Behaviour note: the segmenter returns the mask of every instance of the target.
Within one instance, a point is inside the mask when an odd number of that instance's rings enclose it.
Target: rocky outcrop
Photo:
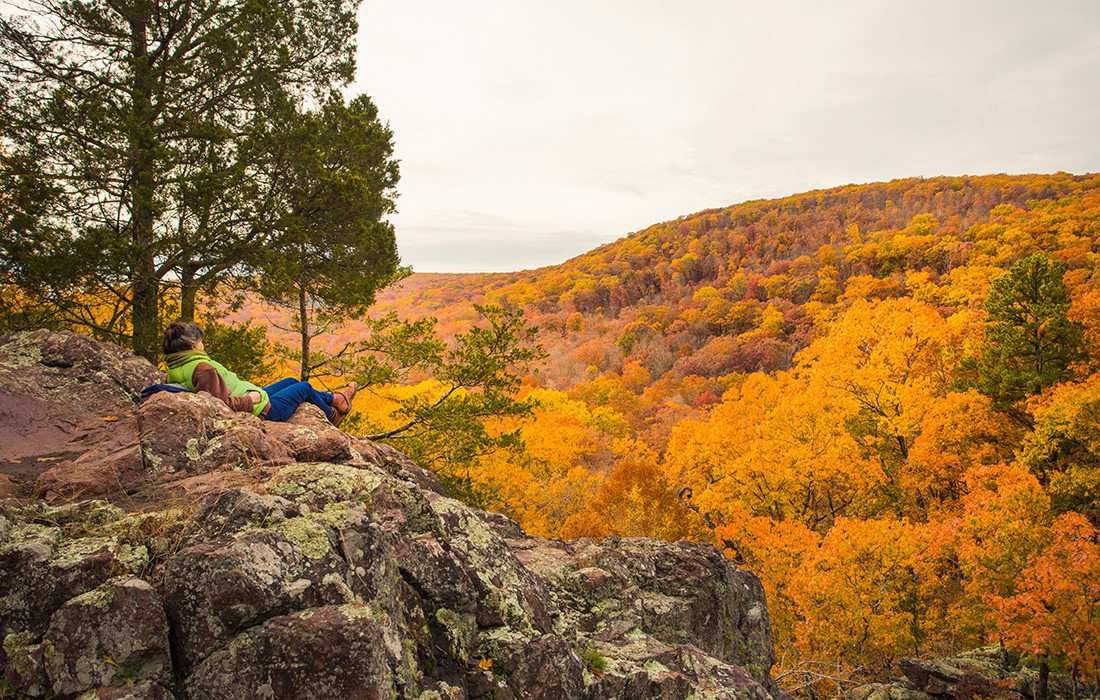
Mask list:
[[[160,394],[138,406],[137,391],[160,378],[154,368],[116,348],[67,334],[38,332],[0,337],[0,476],[0,580],[0,666],[9,692],[31,697],[162,698],[770,698],[782,696],[769,675],[774,655],[768,614],[759,580],[704,544],[633,539],[559,541],[532,538],[505,516],[477,511],[445,496],[437,479],[391,448],[348,436],[330,426],[317,409],[306,405],[285,425],[231,412],[204,395]],[[17,412],[30,406],[37,423]]]
[[[873,683],[857,687],[843,696],[848,700],[938,700],[982,698],[1009,700],[1020,700],[1038,697],[1039,675],[1038,669],[1024,665],[1019,657],[996,645],[950,657],[931,659],[902,659],[898,666],[904,678],[888,683]],[[1047,696],[1052,699],[1078,697],[1066,681],[1051,677]]]

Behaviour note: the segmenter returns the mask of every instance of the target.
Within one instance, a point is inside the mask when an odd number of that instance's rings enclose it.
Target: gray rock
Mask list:
[[[265,529],[244,530],[234,535],[196,544],[176,554],[167,564],[164,598],[171,626],[172,645],[179,669],[185,674],[210,653],[221,647],[240,631],[275,616],[324,604],[351,602],[352,594],[344,583],[346,564],[335,552],[326,526],[308,518],[298,517],[279,521]]]
[[[272,619],[237,636],[228,647],[209,656],[187,680],[188,695],[195,700],[251,700],[255,698],[305,698],[342,700],[346,698],[395,699],[399,697],[388,665],[382,637],[372,610],[366,606],[349,605],[321,607]]]
[[[93,589],[114,576],[138,572],[147,561],[146,550],[109,537],[64,537],[60,528],[32,523],[20,523],[10,527],[0,547],[0,637],[28,632],[31,640],[37,640],[45,631],[54,612],[68,600]],[[6,659],[0,655],[0,665]]]
[[[134,577],[123,577],[108,581],[94,590],[71,599],[53,614],[42,644],[44,662],[53,692],[57,694],[78,693],[109,684],[116,680],[147,680],[165,682],[171,678],[167,624],[163,608],[157,594],[147,582]]]

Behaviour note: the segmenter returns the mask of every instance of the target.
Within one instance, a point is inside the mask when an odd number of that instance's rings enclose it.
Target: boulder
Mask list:
[[[242,630],[275,616],[324,604],[352,602],[353,596],[344,582],[345,562],[334,550],[327,527],[309,518],[297,517],[283,520],[263,529],[247,530],[233,536],[200,543],[178,552],[167,564],[164,591],[165,604],[171,621],[173,650],[181,671],[187,673],[199,662]]]
[[[104,494],[111,490],[122,490],[140,481],[142,465],[134,413],[141,388],[164,378],[150,362],[132,355],[120,347],[75,334],[34,331],[0,336],[0,481],[8,482],[1,495],[27,497],[33,491],[55,499]]]
[[[362,605],[320,607],[272,619],[239,635],[228,647],[212,655],[199,666],[187,681],[188,696],[196,700],[250,700],[254,698],[307,698],[341,700],[346,698],[395,699],[399,697],[387,663],[386,654],[374,611]]]
[[[997,646],[991,646],[948,657],[926,659],[902,658],[898,665],[905,680],[863,685],[849,691],[844,697],[853,700],[928,700],[946,698],[984,698],[1010,700],[1021,700],[1034,697],[1037,691],[1039,676],[1038,669],[1024,664],[1021,658]],[[1064,698],[1077,697],[1068,680],[1051,677],[1048,695],[1052,698]]]
[[[60,528],[33,523],[20,523],[10,527],[0,545],[0,638],[13,634],[29,634],[31,640],[40,638],[50,623],[51,615],[67,601],[95,588],[112,577],[139,571],[149,559],[144,546],[136,546],[111,537],[65,537]]]
[[[99,496],[113,492],[129,493],[145,487],[147,478],[145,472],[142,452],[137,440],[137,423],[132,415],[115,422],[115,429],[97,434],[92,445],[86,451],[55,462],[39,475],[35,483],[35,492],[52,501],[73,499],[84,496]]]
[[[163,380],[163,375],[150,363],[113,344],[98,342],[77,334],[34,331],[0,336],[0,463],[89,452],[103,436],[116,442],[134,438],[134,434],[120,436],[127,427],[112,425],[122,416],[133,413],[141,387]]]
[[[162,478],[200,474],[227,468],[245,468],[263,463],[288,463],[293,460],[287,447],[267,433],[266,427],[273,425],[247,413],[233,411],[224,403],[207,394],[161,392],[152,396],[142,404],[137,415],[142,452],[148,471]]]
[[[2,641],[4,653],[3,676],[12,690],[23,695],[34,697],[45,695],[51,691],[51,685],[45,669],[42,644],[34,641],[35,635],[29,632],[7,634]]]
[[[650,637],[660,646],[689,645],[722,662],[743,667],[756,682],[776,692],[769,670],[774,663],[774,648],[762,586],[755,575],[732,565],[712,546],[683,541],[672,543],[636,538],[565,542],[526,537],[508,541],[520,561],[553,591],[555,602],[570,625],[580,630],[600,648],[616,649],[619,659],[638,651],[644,663],[649,648],[635,644],[639,638]]]
[[[320,408],[311,404],[301,404],[285,423],[269,422],[265,423],[268,433],[286,448],[297,462],[319,462],[342,463],[352,458],[352,440],[348,435],[331,424]]]
[[[42,644],[44,662],[53,692],[57,694],[81,693],[120,680],[127,682],[142,680],[168,682],[172,676],[168,642],[168,628],[160,598],[149,583],[135,577],[123,577],[108,581],[95,589],[71,599],[53,614]]]

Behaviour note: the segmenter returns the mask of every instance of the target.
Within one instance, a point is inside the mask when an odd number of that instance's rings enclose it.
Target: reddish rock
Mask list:
[[[149,682],[145,682],[121,687],[103,687],[82,696],[80,700],[175,700],[175,695],[161,685]]]
[[[129,353],[120,347],[75,334],[34,331],[0,336],[0,461],[11,461],[85,451],[95,444],[99,435],[118,432],[112,421],[133,412],[141,387],[163,380],[163,375],[150,363]]]
[[[311,404],[301,404],[287,422],[266,422],[266,428],[269,435],[277,441],[285,446],[297,462],[322,462],[343,463],[352,457],[350,437],[331,424],[319,408]]]
[[[286,464],[295,461],[317,461],[340,462],[351,458],[349,437],[328,423],[319,409],[311,405],[302,405],[287,423],[266,421],[247,413],[231,411],[225,404],[204,393],[164,393],[153,395],[137,412],[141,440],[147,467],[159,475],[192,475],[228,468],[248,469],[260,466]]]
[[[101,496],[112,493],[129,493],[144,487],[147,481],[140,447],[134,438],[134,434],[123,428],[124,432],[106,436],[95,447],[71,460],[58,462],[40,475],[35,483],[35,492],[47,500],[71,500],[77,497]],[[134,423],[132,416],[125,422]]]
[[[19,484],[11,477],[5,474],[0,474],[0,500],[11,498],[19,498],[22,494],[22,490]]]

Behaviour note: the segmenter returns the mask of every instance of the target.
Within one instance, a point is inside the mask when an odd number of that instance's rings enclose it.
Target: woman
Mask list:
[[[266,420],[287,421],[301,403],[309,402],[319,407],[333,424],[338,426],[350,410],[357,387],[354,382],[337,394],[318,391],[307,382],[286,378],[264,388],[242,379],[205,354],[203,343],[203,329],[193,322],[173,321],[167,328],[163,336],[162,347],[168,367],[167,382],[181,385],[192,392],[205,391],[224,402],[234,411],[247,411]]]

